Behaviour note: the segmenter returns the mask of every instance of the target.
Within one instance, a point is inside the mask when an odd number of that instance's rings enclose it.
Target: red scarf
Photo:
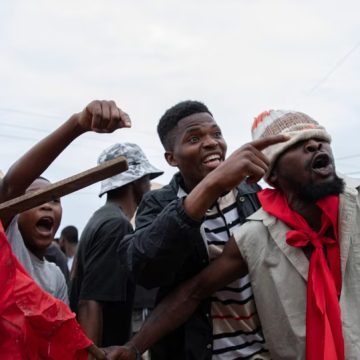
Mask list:
[[[293,229],[287,232],[286,241],[289,245],[302,248],[311,242],[314,248],[310,260],[307,287],[306,337],[306,360],[344,360],[344,342],[342,332],[341,313],[338,299],[341,291],[341,279],[340,250],[338,238],[338,218],[339,196],[329,196],[320,200],[315,204],[322,210],[321,227],[320,232],[315,232],[301,215],[290,208],[284,194],[278,190],[266,189],[257,194],[264,210],[280,220]],[[326,236],[327,230],[332,227],[335,239]],[[324,253],[325,246],[327,254],[327,260]]]

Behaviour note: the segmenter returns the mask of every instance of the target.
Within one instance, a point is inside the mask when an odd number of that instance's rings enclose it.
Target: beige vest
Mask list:
[[[293,359],[305,359],[305,327],[306,305],[306,286],[309,264],[308,260],[301,249],[287,245],[285,239],[286,233],[289,229],[286,225],[261,209],[249,217],[250,221],[243,225],[234,235],[242,255],[247,262],[256,304],[265,337],[272,359],[288,360]],[[342,279],[342,289],[340,301],[342,315],[343,333],[345,341],[345,354],[347,360],[360,360],[360,196],[357,188],[346,186],[344,193],[340,197],[339,223]]]

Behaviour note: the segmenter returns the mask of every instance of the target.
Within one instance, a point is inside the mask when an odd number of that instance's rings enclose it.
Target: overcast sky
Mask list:
[[[107,0],[96,1],[74,0],[51,1],[47,0],[2,0],[0,15],[0,122],[2,149],[0,156],[0,167],[4,172],[22,154],[36,142],[58,126],[73,113],[81,110],[93,99],[112,99],[132,117],[133,129],[120,130],[111,135],[85,134],[69,146],[44,174],[54,182],[94,166],[100,152],[112,143],[126,141],[137,142],[144,150],[152,163],[166,172],[158,181],[166,184],[174,172],[163,160],[163,151],[156,134],[156,122],[167,108],[182,100],[193,99],[204,101],[209,107],[222,129],[230,152],[250,139],[250,129],[253,118],[263,110],[283,108],[304,111],[327,127],[333,138],[333,146],[338,170],[360,178],[360,38],[360,1],[304,0],[300,1],[246,0],[180,0],[137,1]],[[74,224],[81,230],[94,210],[103,204],[104,200],[97,197],[98,184],[63,198],[64,215],[61,227]]]

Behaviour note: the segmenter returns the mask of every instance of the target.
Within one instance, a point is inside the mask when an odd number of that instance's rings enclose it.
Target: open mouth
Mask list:
[[[49,217],[43,217],[39,219],[39,220],[36,224],[37,229],[42,233],[46,233],[51,232],[53,228],[54,222],[53,218]]]
[[[206,156],[203,160],[203,164],[207,165],[205,166],[215,167],[219,165],[221,161],[221,157],[220,154],[213,154]]]
[[[326,176],[330,175],[333,171],[333,165],[331,159],[329,155],[325,153],[322,153],[315,155],[312,161],[311,166],[312,170],[316,173],[322,176]]]

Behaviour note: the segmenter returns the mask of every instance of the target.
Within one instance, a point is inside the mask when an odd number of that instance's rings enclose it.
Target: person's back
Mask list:
[[[140,148],[136,144],[124,143],[114,145],[103,151],[99,158],[99,163],[121,156],[126,157],[128,162],[128,170],[105,180],[101,184],[100,196],[106,194],[106,203],[93,214],[82,233],[72,273],[71,289],[70,296],[71,307],[77,314],[80,323],[89,337],[99,345],[106,346],[125,343],[131,334],[131,316],[134,291],[134,283],[129,280],[124,267],[116,250],[124,236],[134,231],[130,221],[143,195],[150,187],[150,180],[163,173],[152,166],[148,161]]]
[[[160,120],[158,127],[158,131],[165,150],[165,157],[169,164],[179,168],[180,172],[174,176],[170,184],[145,196],[137,212],[135,234],[127,236],[120,249],[127,262],[127,266],[136,282],[148,288],[160,286],[158,301],[180,282],[194,275],[220,254],[223,246],[234,229],[259,207],[256,195],[258,185],[243,183],[238,186],[247,174],[252,175],[253,182],[262,176],[262,158],[258,151],[250,146],[240,149],[232,155],[232,159],[225,162],[226,145],[219,128],[206,106],[198,102],[188,101],[179,104],[168,110]],[[213,359],[227,356],[232,358],[248,356],[267,357],[266,349],[252,299],[251,287],[248,278],[244,278],[232,288],[225,289],[202,303],[192,317],[180,328],[170,334],[154,347],[157,359]],[[252,164],[257,160],[258,164],[255,170]],[[227,177],[230,172],[235,175]],[[226,181],[231,178],[231,183]]]
[[[79,301],[84,300],[96,300],[100,302],[103,313],[102,340],[98,343],[105,346],[125,343],[130,335],[130,329],[133,286],[124,275],[123,266],[116,255],[116,250],[122,237],[132,231],[132,227],[129,221],[118,206],[110,203],[103,206],[94,213],[86,225],[81,235],[73,271],[71,275],[70,308],[79,315]],[[127,297],[121,296],[125,292]]]

